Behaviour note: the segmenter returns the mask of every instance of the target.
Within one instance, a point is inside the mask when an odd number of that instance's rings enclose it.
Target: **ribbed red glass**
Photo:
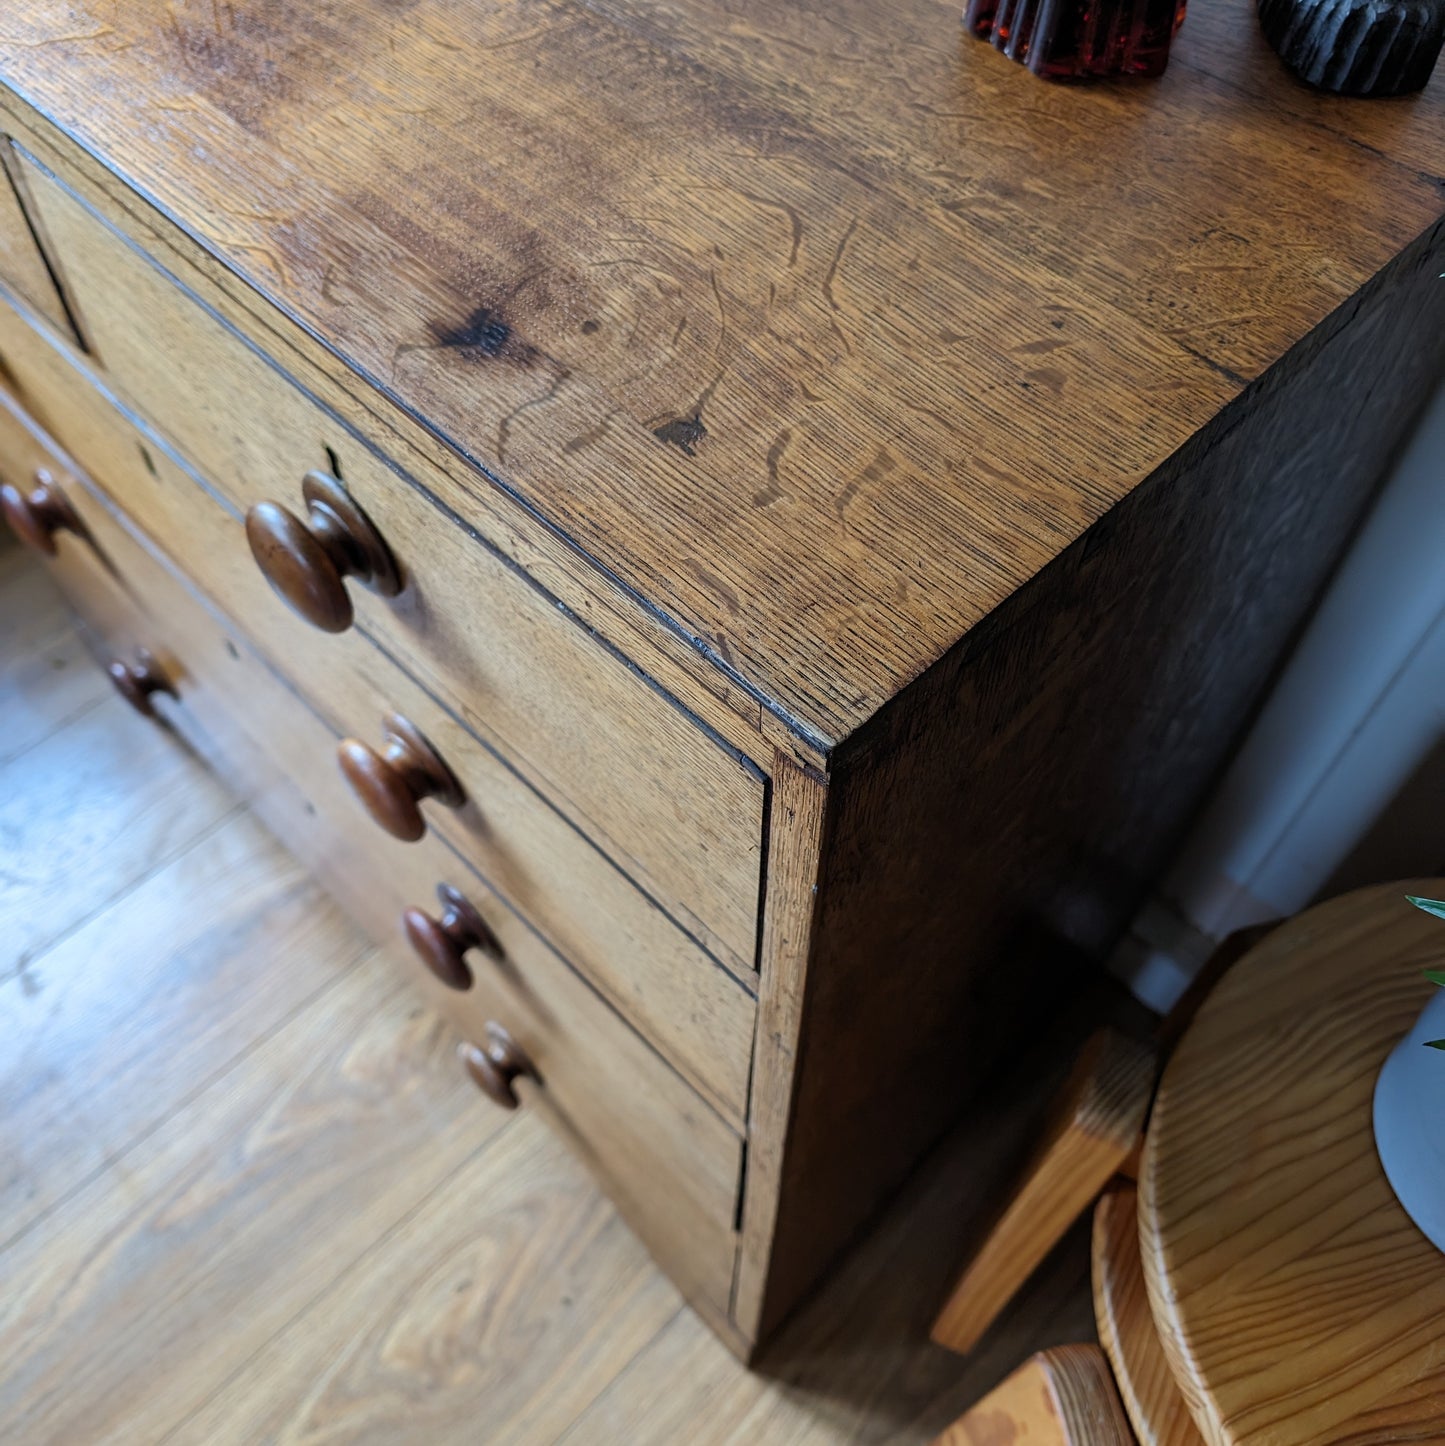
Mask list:
[[[969,0],[963,20],[970,31],[1041,76],[1056,80],[1083,80],[1116,75],[1157,76],[1166,69],[1172,37],[1184,20],[1185,0]]]

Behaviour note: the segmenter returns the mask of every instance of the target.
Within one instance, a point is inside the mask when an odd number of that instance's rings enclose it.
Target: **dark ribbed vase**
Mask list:
[[[1075,81],[1119,75],[1158,76],[1167,65],[1171,41],[1185,15],[1185,0],[969,0],[963,20],[970,31],[1041,76],[1052,80]]]
[[[1330,92],[1358,96],[1391,96],[1419,90],[1428,82],[1445,38],[1445,0],[1258,0],[1258,13],[1263,32],[1281,58],[1302,80]]]

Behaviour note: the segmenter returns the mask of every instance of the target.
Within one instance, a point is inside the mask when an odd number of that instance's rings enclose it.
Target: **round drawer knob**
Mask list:
[[[487,1043],[485,1047],[469,1042],[459,1046],[459,1053],[470,1076],[480,1089],[497,1105],[508,1110],[517,1108],[519,1101],[513,1083],[520,1077],[538,1078],[530,1059],[505,1028],[493,1021],[486,1025]]]
[[[179,697],[176,687],[161,668],[154,656],[147,649],[138,649],[134,663],[128,663],[121,659],[115,659],[108,665],[107,672],[120,695],[135,711],[147,717],[155,717],[151,697],[156,693],[164,693],[173,698]]]
[[[406,841],[420,840],[427,829],[419,804],[429,797],[448,807],[459,807],[465,799],[464,791],[449,767],[415,725],[399,715],[392,715],[383,722],[383,749],[380,753],[353,737],[343,740],[338,748],[339,765],[353,791],[376,823],[396,838]]]
[[[473,987],[473,974],[464,957],[468,950],[478,949],[496,959],[504,957],[499,941],[476,909],[457,889],[444,883],[437,886],[437,896],[444,909],[439,921],[419,908],[408,908],[403,915],[403,927],[410,945],[421,960],[441,982],[452,989],[465,990]]]
[[[256,563],[277,594],[300,616],[323,631],[339,633],[352,626],[353,606],[343,580],[350,577],[382,595],[395,596],[401,589],[400,571],[384,539],[337,478],[314,470],[303,478],[302,495],[308,507],[303,520],[273,501],[253,505],[246,517],[246,536]]]
[[[55,534],[64,531],[84,536],[83,523],[48,471],[40,470],[35,473],[31,490],[27,494],[7,483],[0,487],[0,509],[13,532],[22,543],[43,554],[54,555],[57,550]]]

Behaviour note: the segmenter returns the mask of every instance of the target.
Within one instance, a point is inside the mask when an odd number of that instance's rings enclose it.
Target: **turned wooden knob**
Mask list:
[[[437,896],[444,909],[439,921],[419,908],[408,908],[403,915],[403,928],[414,952],[442,983],[457,991],[472,988],[473,974],[464,957],[468,950],[478,949],[497,959],[504,957],[500,942],[475,908],[457,889],[443,882],[437,886]]]
[[[30,548],[47,555],[54,555],[57,550],[55,534],[64,531],[84,536],[83,523],[48,471],[40,470],[35,473],[31,490],[25,494],[9,483],[0,486],[0,511],[19,540]]]
[[[380,753],[353,737],[341,741],[337,755],[343,773],[356,796],[374,820],[391,835],[407,842],[422,839],[427,826],[418,805],[429,797],[450,808],[460,807],[466,795],[453,773],[416,726],[398,714],[383,721],[383,748]]]
[[[350,628],[355,613],[343,580],[350,577],[384,596],[395,596],[401,589],[401,575],[388,545],[337,478],[314,470],[303,478],[302,495],[308,507],[303,520],[273,501],[253,505],[246,517],[246,535],[255,561],[277,594],[299,615],[323,631],[338,633]]]
[[[505,1028],[493,1021],[486,1024],[487,1045],[483,1047],[471,1042],[463,1043],[459,1048],[459,1053],[471,1078],[494,1103],[505,1109],[516,1109],[519,1102],[513,1082],[520,1077],[538,1078],[529,1058]]]
[[[136,711],[146,717],[155,717],[151,698],[157,691],[178,699],[177,689],[148,650],[142,648],[137,651],[133,664],[117,658],[109,663],[107,672],[120,695]]]

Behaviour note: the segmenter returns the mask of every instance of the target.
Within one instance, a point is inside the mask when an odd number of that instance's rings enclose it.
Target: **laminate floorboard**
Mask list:
[[[940,1152],[866,1244],[783,1332],[755,1372],[745,1371],[690,1313],[574,1159],[530,1116],[491,1109],[457,1068],[453,1035],[407,988],[404,965],[375,950],[173,736],[126,711],[85,656],[42,569],[0,538],[0,1268],[0,1438],[25,1443],[506,1443],[761,1443],[924,1442],[1039,1345],[1091,1337],[1086,1238],[1071,1237],[969,1361],[933,1348],[925,1334],[985,1182],[1003,1177],[1025,1141],[1048,1081],[1013,1095]]]

